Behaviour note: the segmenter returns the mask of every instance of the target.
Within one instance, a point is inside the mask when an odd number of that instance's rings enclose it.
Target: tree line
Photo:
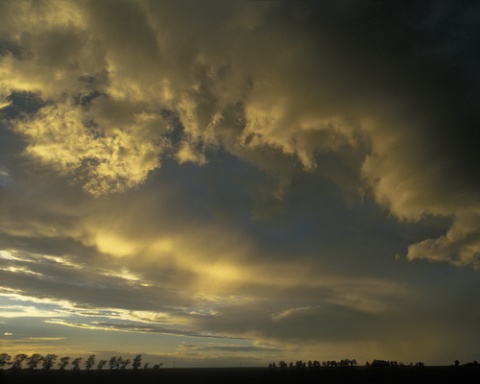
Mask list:
[[[305,362],[301,360],[295,362],[290,362],[280,361],[277,365],[275,362],[269,363],[268,367],[272,369],[281,368],[279,369],[284,369],[288,368],[293,369],[316,368],[330,368],[349,367],[353,367],[357,366],[357,361],[354,359],[344,359],[339,361],[333,360],[324,361],[320,362],[318,360]],[[371,362],[366,362],[365,367],[401,367],[406,366],[400,362],[394,361],[378,360],[376,359]],[[424,362],[417,362],[416,364],[410,363],[408,366],[424,367]],[[456,361],[454,365],[458,365],[458,361]]]
[[[47,371],[56,368],[59,370],[64,370],[68,368],[75,370],[90,370],[94,369],[101,370],[107,367],[111,370],[119,370],[130,369],[137,370],[142,368],[142,355],[138,354],[133,359],[125,358],[121,356],[112,356],[109,360],[97,359],[95,354],[90,355],[85,360],[81,357],[73,358],[69,356],[60,357],[55,354],[49,354],[43,355],[36,353],[31,355],[19,354],[12,356],[6,353],[0,353],[0,369],[5,369],[20,370],[25,368],[31,370],[42,369]],[[164,364],[160,363],[154,365],[151,369],[158,369]],[[143,369],[150,369],[149,362],[143,364]]]
[[[357,366],[357,361],[354,359],[345,359],[337,361],[333,360],[325,361],[320,362],[316,360],[314,361],[308,360],[310,361],[306,362],[299,360],[294,363],[292,362],[288,363],[282,360],[278,364],[278,365],[274,362],[269,364],[268,367],[272,369],[281,368],[279,369],[284,369],[288,368],[292,369],[296,368],[296,369],[330,367],[328,368],[345,367],[352,367]]]
[[[371,362],[366,362],[366,366],[369,367],[403,367],[406,365],[405,364],[401,362],[394,361],[378,360],[376,359]],[[421,361],[414,364],[412,362],[408,364],[408,366],[423,367],[426,365]]]

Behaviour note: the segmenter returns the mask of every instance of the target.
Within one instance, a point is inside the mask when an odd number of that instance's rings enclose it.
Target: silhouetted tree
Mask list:
[[[76,370],[80,370],[80,365],[82,360],[81,356],[80,358],[75,358],[71,363],[71,364],[73,368],[71,369]]]
[[[306,367],[306,365],[302,360],[298,360],[297,362],[296,360],[295,367],[297,369],[302,369]]]
[[[96,357],[94,356],[96,355],[90,355],[85,362],[85,368],[86,370],[90,370],[95,364]]]
[[[97,369],[100,370],[102,370],[105,365],[108,362],[105,360],[101,360],[99,361],[98,361],[97,365]]]
[[[26,360],[28,356],[25,354],[18,354],[14,356],[11,369],[17,370],[22,369],[22,363]]]
[[[69,363],[70,361],[70,356],[66,356],[61,358],[60,357],[60,362],[58,364],[60,370],[64,370]]]
[[[36,353],[32,355],[27,357],[26,360],[26,365],[27,365],[29,369],[33,370],[37,368],[39,363],[41,362],[43,358],[41,354]]]
[[[111,370],[115,369],[117,368],[118,370],[117,365],[117,360],[120,359],[121,359],[121,357],[117,358],[116,356],[112,356],[108,362],[110,369]]]
[[[124,360],[122,356],[118,356],[116,361],[115,368],[116,370],[120,369],[122,365]]]
[[[59,357],[55,354],[46,354],[42,359],[42,365],[44,370],[50,370],[53,366],[57,357]]]
[[[141,366],[142,356],[143,355],[139,354],[138,355],[137,354],[133,360],[132,365],[132,367],[135,371],[136,370]]]
[[[455,367],[458,367],[460,364],[459,360],[455,360],[454,363]]]
[[[162,363],[158,363],[160,364],[155,364],[153,368],[155,370],[161,369],[159,368],[164,364]]]
[[[0,356],[0,368],[3,368],[4,366],[12,364],[11,359],[11,355],[10,355],[6,353],[1,353]]]
[[[126,368],[131,362],[131,360],[127,358],[128,359],[122,359],[120,368],[122,369],[126,369]]]
[[[283,369],[284,369],[288,367],[288,364],[284,361],[283,360],[279,362],[279,367]]]
[[[357,363],[355,359],[344,359],[339,362],[337,362],[337,366],[344,367],[352,367],[356,365],[357,365]]]
[[[389,362],[384,360],[374,359],[370,365],[373,367],[384,366],[389,366],[390,364]]]
[[[149,362],[145,363],[144,367],[143,367],[145,370],[149,368],[149,363],[147,363]]]

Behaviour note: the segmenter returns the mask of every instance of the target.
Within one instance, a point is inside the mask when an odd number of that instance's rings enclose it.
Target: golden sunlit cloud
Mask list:
[[[92,118],[78,108],[77,107],[65,105],[46,106],[36,115],[35,120],[21,123],[15,128],[26,137],[28,141],[32,143],[26,150],[26,154],[44,163],[53,167],[62,173],[75,173],[79,179],[85,178],[83,188],[94,195],[100,195],[115,192],[121,192],[145,181],[149,172],[159,166],[158,156],[163,150],[162,146],[151,142],[139,142],[137,133],[111,129],[104,135],[102,127],[95,127],[95,122],[88,123]],[[137,125],[142,123],[140,118]]]
[[[40,341],[38,342],[47,341],[59,341],[67,339],[64,337],[27,337],[23,339],[25,340],[32,341]]]
[[[32,306],[17,305],[5,306],[1,305],[0,308],[2,318],[10,318],[12,319],[20,317],[43,318],[50,318],[53,316],[61,316],[63,315],[55,310],[51,311],[42,309],[38,307]],[[62,316],[67,316],[65,314]]]

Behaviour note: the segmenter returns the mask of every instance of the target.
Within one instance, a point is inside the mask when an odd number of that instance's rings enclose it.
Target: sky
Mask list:
[[[273,361],[355,359],[361,364],[376,359],[443,365],[480,359],[480,108],[480,5],[474,1],[192,1],[124,0],[46,1],[2,0],[0,8],[0,352],[131,357],[140,353],[148,361],[170,367],[264,366]]]

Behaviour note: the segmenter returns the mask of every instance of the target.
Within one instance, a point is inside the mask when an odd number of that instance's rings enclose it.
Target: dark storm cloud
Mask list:
[[[123,327],[129,331],[163,333],[167,319],[180,334],[208,334],[273,342],[292,352],[303,342],[313,351],[325,343],[339,354],[342,345],[358,351],[365,345],[364,357],[381,352],[393,354],[400,343],[403,357],[415,352],[418,339],[425,335],[417,359],[446,358],[445,347],[454,340],[466,340],[478,315],[471,305],[477,298],[475,270],[450,268],[442,264],[406,263],[421,259],[477,268],[480,251],[479,152],[479,26],[480,7],[472,2],[378,2],[372,1],[300,2],[101,1],[81,2],[7,1],[0,4],[0,149],[0,244],[4,253],[1,285],[38,306],[59,298],[62,313],[87,317],[99,314],[104,331]],[[104,318],[135,321],[135,327],[108,322]]]

